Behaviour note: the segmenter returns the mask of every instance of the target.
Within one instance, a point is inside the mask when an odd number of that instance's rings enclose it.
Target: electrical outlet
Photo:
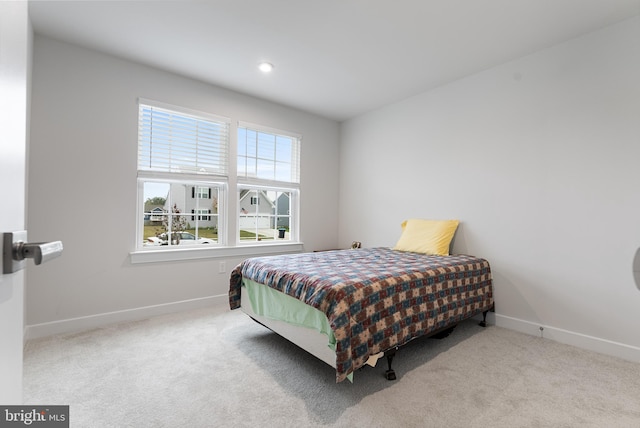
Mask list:
[[[224,261],[220,261],[219,264],[219,273],[226,273],[226,262]]]

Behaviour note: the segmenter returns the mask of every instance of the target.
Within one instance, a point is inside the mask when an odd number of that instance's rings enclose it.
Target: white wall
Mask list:
[[[368,246],[393,246],[400,235],[400,222],[407,218],[460,219],[462,223],[453,250],[487,258],[493,267],[497,324],[536,334],[544,327],[543,336],[640,361],[640,292],[633,280],[632,263],[640,238],[640,18],[635,18],[471,76],[343,123],[341,129],[340,244],[345,245],[356,239]]]
[[[301,134],[303,138],[301,157],[301,237],[307,250],[336,247],[337,242],[338,156],[339,126],[336,122],[237,93],[40,36],[35,36],[34,51],[28,222],[30,237],[39,240],[61,240],[64,245],[63,257],[29,270],[27,289],[27,323],[37,335],[145,315],[151,311],[117,312],[150,306],[221,296],[221,301],[226,301],[229,270],[242,260],[226,259],[227,273],[218,273],[219,259],[168,263],[130,264],[129,253],[134,248],[136,215],[137,97],[146,98]]]

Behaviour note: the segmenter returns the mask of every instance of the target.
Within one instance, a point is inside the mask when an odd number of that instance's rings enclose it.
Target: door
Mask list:
[[[0,233],[25,230],[26,172],[28,74],[29,34],[27,2],[0,2]],[[24,270],[9,274],[3,274],[0,267],[0,405],[17,405],[22,403],[23,344],[24,316]]]

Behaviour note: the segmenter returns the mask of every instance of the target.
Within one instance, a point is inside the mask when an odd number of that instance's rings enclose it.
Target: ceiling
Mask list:
[[[94,49],[340,121],[350,118],[466,76],[640,14],[640,0],[249,0],[153,1],[48,1],[30,1],[30,14],[35,33]],[[256,66],[265,59],[276,66],[270,74],[262,74]]]

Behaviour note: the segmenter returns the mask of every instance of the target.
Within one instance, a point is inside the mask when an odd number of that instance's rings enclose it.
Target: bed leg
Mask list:
[[[396,375],[394,370],[392,370],[391,365],[392,365],[392,361],[398,348],[396,347],[385,351],[385,355],[387,359],[388,366],[388,370],[385,373],[385,378],[388,380],[394,380],[396,379]]]
[[[486,317],[488,313],[488,310],[487,310],[483,312],[483,319],[479,324],[479,326],[484,327],[488,326],[487,325],[486,321]]]

